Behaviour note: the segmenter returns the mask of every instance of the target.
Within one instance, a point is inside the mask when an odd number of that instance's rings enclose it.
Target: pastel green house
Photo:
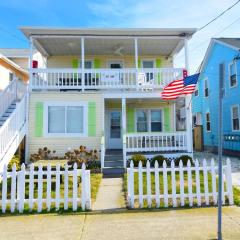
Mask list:
[[[161,99],[161,93],[166,85],[172,81],[183,76],[183,68],[173,68],[173,58],[182,48],[186,47],[187,41],[195,31],[195,29],[75,29],[62,28],[57,29],[28,27],[22,28],[22,32],[31,40],[31,49],[36,48],[45,60],[46,65],[39,68],[30,69],[29,111],[28,116],[29,120],[27,141],[28,147],[28,155],[37,152],[39,147],[47,147],[55,151],[61,157],[69,148],[74,149],[82,145],[90,149],[95,149],[99,151],[102,169],[122,168],[126,167],[127,161],[133,154],[138,153],[151,157],[160,154],[170,158],[174,158],[183,154],[192,154],[191,126],[187,118],[191,118],[191,111],[181,104],[189,99],[184,97],[174,101],[165,101]],[[109,159],[117,159],[116,164],[109,165]],[[187,113],[179,116],[179,111]],[[36,60],[31,55],[30,60]],[[181,128],[179,122],[184,122]]]

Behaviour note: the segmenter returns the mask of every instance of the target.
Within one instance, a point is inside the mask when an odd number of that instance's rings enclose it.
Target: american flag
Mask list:
[[[162,99],[165,100],[173,100],[177,98],[181,95],[183,95],[192,94],[195,90],[196,85],[198,80],[199,74],[200,73],[189,76],[187,76],[184,78],[179,80],[179,79],[173,81],[166,86],[163,90],[162,95]]]

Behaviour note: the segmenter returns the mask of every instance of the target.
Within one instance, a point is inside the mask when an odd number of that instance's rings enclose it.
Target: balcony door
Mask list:
[[[122,149],[122,145],[121,122],[121,110],[115,109],[117,110],[109,110],[108,115],[107,124],[108,140],[108,149]]]
[[[149,83],[150,80],[153,80],[153,72],[154,64],[154,60],[142,60],[142,68],[145,68],[146,70],[146,79]]]

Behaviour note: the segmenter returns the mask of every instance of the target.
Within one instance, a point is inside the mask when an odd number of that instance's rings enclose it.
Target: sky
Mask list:
[[[159,0],[88,0],[70,0],[66,1],[62,0],[40,0],[36,1],[30,0],[2,0],[0,3],[0,48],[23,48],[29,46],[28,41],[19,30],[19,26],[83,27],[135,27],[146,28],[150,27],[157,28],[169,28],[173,27],[188,28],[199,28],[237,1],[235,0],[171,0],[167,1]],[[219,19],[203,30],[195,34],[189,43],[190,65],[191,72],[195,72],[202,60],[206,51],[208,45],[212,37],[240,37],[240,4],[238,4]],[[176,57],[175,61],[176,67],[184,67],[184,55],[182,50]]]

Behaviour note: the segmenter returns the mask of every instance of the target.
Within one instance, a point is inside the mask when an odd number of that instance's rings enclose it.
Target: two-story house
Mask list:
[[[202,125],[203,131],[203,135],[204,149],[217,152],[219,136],[218,135],[218,130],[219,94],[219,64],[224,63],[224,77],[223,116],[223,146],[225,153],[234,154],[240,157],[240,86],[239,82],[240,62],[240,38],[216,38],[211,40],[202,64],[200,72],[201,72],[199,79],[198,86],[193,97],[193,101],[192,105],[193,107],[194,125]]]
[[[28,155],[37,152],[39,148],[45,146],[63,156],[69,148],[73,149],[83,145],[90,149],[101,150],[101,162],[102,168],[108,168],[105,162],[106,157],[118,155],[121,160],[119,167],[126,167],[126,161],[133,153],[140,153],[150,157],[157,154],[162,154],[171,158],[184,154],[192,154],[191,108],[186,108],[184,116],[186,123],[182,124],[177,123],[178,119],[179,105],[182,111],[184,106],[189,106],[190,97],[186,96],[174,101],[166,101],[161,99],[161,92],[166,85],[175,79],[183,79],[183,70],[188,68],[188,41],[194,33],[196,29],[94,29],[21,27],[21,29],[30,42],[30,62],[35,60],[32,53],[37,49],[44,60],[37,64],[38,68],[30,68],[29,103],[29,120],[27,136],[27,143]],[[185,47],[185,66],[181,68],[174,68],[174,56]]]

